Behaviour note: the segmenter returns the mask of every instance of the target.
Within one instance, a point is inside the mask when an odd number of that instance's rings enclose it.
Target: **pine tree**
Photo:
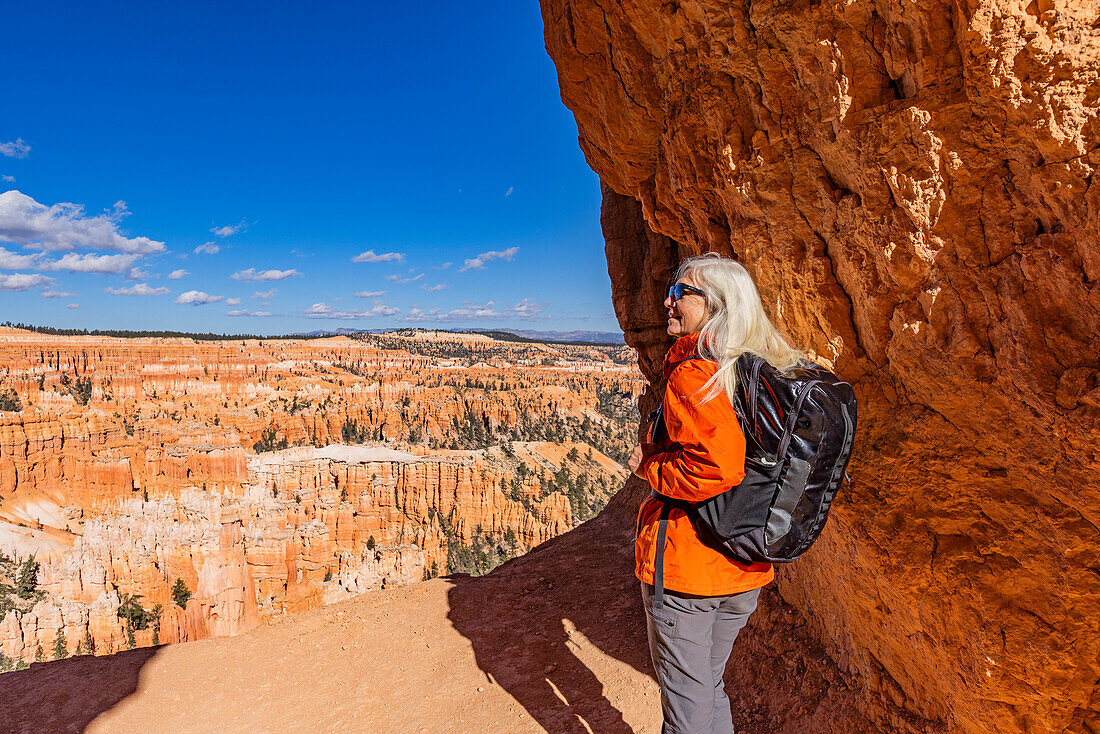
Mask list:
[[[25,599],[29,599],[33,596],[37,583],[37,574],[39,569],[39,565],[36,561],[33,555],[25,560],[20,568],[20,573],[16,583],[15,590],[19,597]]]
[[[54,643],[53,659],[58,660],[63,659],[68,657],[67,642],[62,629],[58,628]]]
[[[192,595],[186,584],[182,578],[178,578],[172,589],[172,595],[175,603],[182,608],[186,608],[187,603]]]
[[[127,594],[123,593],[121,599],[117,612],[117,617],[127,620],[127,626],[136,629],[141,630],[146,628],[148,624],[148,613],[140,604],[141,594]]]

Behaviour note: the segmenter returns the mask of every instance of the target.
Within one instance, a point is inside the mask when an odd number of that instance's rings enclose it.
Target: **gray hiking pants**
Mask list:
[[[724,691],[723,675],[734,641],[756,607],[760,589],[722,597],[703,597],[666,591],[661,609],[654,609],[654,586],[642,582],[642,596],[646,613],[649,648],[660,686],[664,719],[662,734],[734,734],[729,698]]]

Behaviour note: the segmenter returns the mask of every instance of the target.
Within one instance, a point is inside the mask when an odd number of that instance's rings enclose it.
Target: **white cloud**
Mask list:
[[[148,271],[144,270],[138,267],[131,268],[126,277],[131,280],[147,279],[151,277],[159,277],[159,275],[154,276],[153,274]]]
[[[193,252],[196,254],[211,254],[209,255],[217,254],[220,250],[220,246],[212,242],[208,242],[195,248]]]
[[[414,306],[408,313],[407,320],[413,322],[465,322],[483,320],[499,321],[509,319],[540,320],[548,317],[541,315],[548,303],[535,303],[525,299],[511,308],[499,309],[492,300],[482,304],[465,302],[462,307],[446,311],[439,309],[422,310]]]
[[[440,309],[432,309],[428,311],[423,311],[416,307],[411,308],[408,315],[408,321],[464,321],[474,319],[497,318],[503,316],[496,308],[494,302],[489,301],[483,304],[476,304],[465,301],[463,307],[446,312]]]
[[[351,261],[357,263],[371,263],[394,262],[400,263],[405,261],[405,256],[403,253],[393,252],[377,254],[372,250],[368,250],[352,258]]]
[[[188,270],[182,269],[178,269],[172,271],[167,277],[172,280],[176,280],[185,277],[190,274]]]
[[[227,312],[227,316],[242,317],[270,317],[274,315],[273,313],[265,311],[250,311],[246,309],[235,309]]]
[[[433,266],[432,265],[433,269],[441,270],[445,270],[452,266],[454,262],[446,262],[438,266]]]
[[[61,271],[102,274],[121,274],[131,269],[134,263],[141,256],[134,254],[113,254],[107,255],[67,253],[57,260],[48,260],[44,252],[27,255],[20,255],[0,246],[0,268],[19,270],[31,269],[47,271]]]
[[[269,300],[273,298],[278,292],[278,288],[271,288],[270,290],[264,291],[259,291],[255,292],[252,296],[253,299],[265,300]]]
[[[447,284],[442,284],[430,285],[432,286],[424,285],[423,284],[422,289],[427,292],[437,292],[448,288]]]
[[[233,273],[230,277],[235,280],[242,281],[275,281],[282,280],[287,278],[301,275],[301,273],[295,269],[284,270],[270,269],[271,270],[257,271],[254,267],[249,269],[240,271]]]
[[[165,251],[164,243],[144,237],[128,238],[119,231],[118,224],[127,213],[125,202],[118,201],[111,212],[93,216],[85,216],[83,207],[70,203],[60,203],[47,207],[15,189],[0,194],[0,241],[51,251],[72,251],[80,248],[108,250],[141,255]]]
[[[399,312],[399,308],[386,306],[382,303],[378,303],[369,310],[339,310],[322,302],[314,304],[303,313],[307,318],[322,319],[351,320],[395,315]]]
[[[147,283],[140,283],[124,288],[113,288],[109,287],[105,289],[105,292],[112,295],[131,296],[157,296],[167,294],[170,289],[163,287],[152,288]]]
[[[385,295],[386,291],[362,291],[354,293],[355,297],[362,298],[377,298]]]
[[[215,226],[210,230],[215,236],[225,238],[247,230],[247,223],[243,220],[241,222],[235,225],[230,225],[219,227]]]
[[[70,298],[79,295],[77,292],[66,292],[49,289],[43,291],[41,295],[44,298]]]
[[[0,179],[6,183],[14,183],[16,179],[13,175],[4,174],[0,175]]]
[[[386,279],[397,284],[406,284],[420,279],[424,277],[425,273],[421,273],[415,276],[406,278],[399,275],[394,275],[386,276]]]
[[[129,271],[136,260],[139,256],[124,254],[100,255],[88,254],[80,255],[73,253],[69,253],[62,256],[59,260],[42,264],[44,270],[104,274],[119,274]]]
[[[80,304],[74,303],[69,303],[71,304],[67,304],[66,308],[71,310],[80,308]]]
[[[26,143],[22,138],[17,138],[16,141],[3,143],[0,143],[0,154],[6,157],[22,159],[26,158],[31,150],[31,146]]]
[[[545,303],[537,303],[528,299],[524,299],[511,308],[511,314],[518,318],[525,320],[536,320],[544,318],[541,314],[549,304]]]
[[[24,291],[30,288],[41,286],[50,286],[54,281],[54,279],[40,274],[6,274],[0,273],[0,291]]]
[[[504,195],[504,197],[508,197],[513,193],[514,189],[515,188],[510,186],[507,190]]]
[[[201,291],[195,290],[191,290],[180,294],[174,301],[176,304],[191,305],[201,305],[223,301],[224,296],[216,295],[211,295]]]
[[[226,299],[225,304],[232,306],[240,305],[242,299],[238,297],[232,297]]]
[[[28,269],[35,269],[40,265],[42,254],[28,255],[22,255],[10,251],[0,246],[0,268],[17,270]]]
[[[459,272],[471,269],[483,269],[486,263],[490,261],[499,259],[509,261],[518,253],[520,247],[512,247],[502,251],[488,251],[480,254],[474,258],[466,259]]]

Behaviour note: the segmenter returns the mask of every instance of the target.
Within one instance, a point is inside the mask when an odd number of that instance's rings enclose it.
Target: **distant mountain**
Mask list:
[[[342,336],[363,333],[374,334],[401,331],[438,331],[454,333],[477,333],[499,338],[501,333],[514,335],[530,341],[573,342],[600,344],[626,344],[622,332],[574,331],[542,331],[499,328],[501,329],[413,329],[391,328],[362,329],[342,328],[326,330],[318,330],[297,334],[304,337]]]
[[[533,339],[552,341],[586,342],[601,343],[626,344],[622,332],[604,332],[579,330],[575,331],[544,331],[511,329],[503,328],[498,330]]]
[[[390,331],[390,329],[379,329],[367,330],[348,328],[336,328],[338,329],[317,330],[295,334],[298,336],[319,337],[330,336],[341,336],[362,333],[379,333],[385,331]]]

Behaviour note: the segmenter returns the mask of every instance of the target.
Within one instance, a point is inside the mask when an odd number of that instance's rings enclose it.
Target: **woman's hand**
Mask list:
[[[644,460],[655,453],[656,449],[655,444],[639,444],[635,446],[628,460],[628,467],[632,473],[640,478],[645,478],[641,468]]]

